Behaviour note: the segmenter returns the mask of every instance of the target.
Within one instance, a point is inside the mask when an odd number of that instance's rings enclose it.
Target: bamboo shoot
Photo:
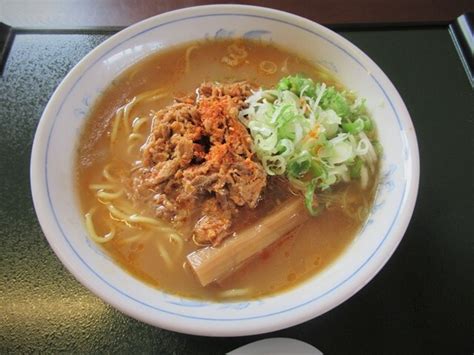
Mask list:
[[[205,286],[212,282],[220,280],[234,272],[252,257],[284,236],[303,223],[310,217],[305,208],[300,198],[295,198],[268,215],[257,224],[249,227],[240,232],[236,235],[225,240],[222,245],[215,247],[206,247],[190,253],[187,257],[189,263],[200,281],[201,285]]]

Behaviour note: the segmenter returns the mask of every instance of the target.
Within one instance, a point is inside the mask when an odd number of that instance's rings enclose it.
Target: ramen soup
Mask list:
[[[163,291],[184,297],[209,300],[252,299],[288,290],[324,269],[346,249],[362,226],[373,201],[377,183],[379,145],[376,140],[375,129],[361,98],[347,90],[322,68],[292,53],[267,43],[233,39],[229,40],[195,42],[156,53],[135,64],[121,74],[98,99],[90,113],[78,146],[77,163],[77,189],[84,220],[91,239],[102,246],[122,268],[139,279]]]

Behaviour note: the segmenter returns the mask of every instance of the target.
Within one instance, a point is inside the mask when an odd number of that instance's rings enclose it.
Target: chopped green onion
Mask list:
[[[367,117],[366,116],[362,116],[361,119],[363,120],[364,124],[364,131],[369,132],[371,132],[374,128],[372,121]]]
[[[345,97],[333,87],[329,87],[325,92],[321,100],[320,105],[324,110],[331,109],[334,111],[342,118],[349,116],[350,112],[350,107]]]
[[[358,134],[359,133],[363,130],[365,129],[365,122],[360,118],[359,118],[353,122],[343,123],[342,126],[343,130],[348,133],[354,134]]]
[[[322,191],[341,181],[348,181],[352,179],[360,179],[368,161],[373,164],[376,152],[379,156],[382,151],[381,145],[372,139],[374,126],[366,111],[364,99],[357,98],[354,102],[346,93],[324,83],[315,83],[312,79],[299,75],[283,77],[274,89],[266,90],[258,89],[246,101],[248,106],[239,113],[240,120],[249,130],[253,139],[253,148],[268,175],[282,175],[287,177],[291,185],[304,192],[306,206],[310,214],[315,215],[321,208],[314,208],[315,194],[317,190]]]
[[[356,157],[353,164],[349,166],[351,178],[356,179],[360,178],[361,174],[361,169],[363,165],[363,160],[358,157]]]
[[[372,144],[377,155],[380,156],[383,154],[383,146],[379,143],[381,142],[376,141],[373,141]]]
[[[312,158],[311,154],[307,151],[302,151],[298,155],[291,158],[288,162],[288,174],[292,176],[297,178],[302,177],[308,172],[311,166],[311,162]]]
[[[315,210],[314,203],[314,197],[315,191],[317,184],[317,179],[313,179],[307,187],[305,193],[305,205],[307,209],[312,216],[315,216],[320,213],[321,209],[317,207]]]

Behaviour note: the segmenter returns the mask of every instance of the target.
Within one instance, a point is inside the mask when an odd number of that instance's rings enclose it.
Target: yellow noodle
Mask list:
[[[141,239],[143,239],[143,235],[139,234],[140,235],[135,235],[130,237],[122,238],[116,242],[117,244],[122,245],[128,244],[132,243]]]
[[[277,70],[277,65],[273,62],[267,60],[263,60],[259,65],[260,70],[264,72],[265,74],[269,75],[274,74]]]
[[[180,235],[179,235],[173,227],[169,226],[168,226],[166,222],[161,222],[163,223],[158,226],[153,226],[153,228],[152,229],[158,232],[171,233],[169,234],[174,233],[174,235],[170,238],[172,239],[176,239],[174,238],[181,239]]]
[[[111,164],[108,164],[104,167],[103,171],[103,175],[108,181],[118,183],[120,179],[112,176],[109,170],[111,166]]]
[[[138,67],[136,68],[130,72],[128,79],[129,77],[129,81],[133,81],[135,77],[138,73],[139,72],[139,68]]]
[[[154,226],[156,230],[165,231],[170,229],[166,227],[163,227],[163,223],[153,218],[139,215],[137,214],[132,214],[130,215],[113,205],[109,203],[107,204],[107,208],[112,216],[121,221],[125,221],[136,224],[142,224]]]
[[[183,240],[182,239],[177,233],[173,232],[167,234],[169,238],[170,243],[174,243],[173,242],[177,244],[177,253],[179,253],[182,251],[184,244]]]
[[[94,190],[109,190],[114,189],[115,185],[111,184],[90,184],[89,187],[89,189]]]
[[[110,241],[115,235],[115,228],[112,224],[111,228],[111,231],[103,236],[104,237],[99,237],[96,232],[95,229],[92,219],[92,216],[95,210],[96,209],[93,209],[86,213],[85,218],[86,226],[88,231],[89,237],[93,240],[98,243],[104,243]]]
[[[188,73],[190,69],[190,56],[193,50],[197,49],[199,47],[196,45],[192,45],[186,49],[185,58],[185,73]]]
[[[163,93],[163,89],[157,89],[144,92],[137,96],[133,97],[131,101],[119,108],[116,112],[111,134],[110,142],[112,147],[117,139],[118,132],[120,123],[122,121],[127,135],[130,133],[130,117],[134,108],[139,102],[144,101],[148,101],[157,100],[168,96],[168,93]],[[132,124],[132,127],[135,121],[140,120],[137,116]],[[143,122],[138,126],[137,131],[139,127]]]
[[[332,82],[333,80],[332,74],[331,76],[324,67],[320,67],[325,69],[316,72],[316,73],[319,77],[321,81],[328,82]]]
[[[291,178],[289,179],[291,184],[290,187],[291,187],[297,190],[304,191],[306,190],[306,188],[305,184],[301,181],[296,179]]]
[[[164,247],[158,241],[157,245],[159,252],[165,263],[168,268],[172,268],[172,261],[168,253]]]
[[[149,118],[145,116],[146,117],[136,117],[133,122],[132,125],[132,129],[134,133],[137,133],[143,124],[147,122]]]
[[[111,135],[111,145],[113,145],[117,138],[120,121],[121,119],[127,134],[131,133],[130,132],[130,117],[135,106],[141,101],[145,101],[156,100],[167,96],[169,94],[163,94],[163,89],[157,89],[153,90],[147,91],[139,95],[132,98],[131,101],[120,107],[116,112],[112,130]]]
[[[365,205],[367,204],[364,198],[364,202],[362,206],[359,206],[359,207],[357,211],[357,215],[359,219],[361,222],[365,221],[366,218],[368,214],[368,207]]]
[[[219,296],[224,298],[239,297],[246,295],[251,291],[247,288],[242,288],[240,289],[232,289],[224,291],[219,294]]]
[[[359,217],[358,212],[358,206],[354,206],[354,196],[350,193],[350,189],[349,187],[344,190],[344,191],[341,198],[341,211],[345,213],[349,218],[354,219],[358,219]],[[364,198],[363,201],[363,206],[367,205],[366,204],[366,202]]]
[[[151,229],[157,233],[158,233],[168,237],[168,241],[171,243],[175,243],[176,244],[178,248],[178,252],[179,252],[183,249],[184,243],[182,238],[179,234],[174,228],[166,226],[166,222],[163,222],[163,226],[159,227],[161,228],[154,227]]]
[[[280,70],[285,73],[288,73],[289,72],[288,67],[288,58],[289,60],[288,56],[283,63],[283,65]]]
[[[166,236],[167,236],[170,243],[176,243],[181,249],[182,243],[183,245],[183,240],[180,234],[177,233],[173,228],[164,226],[164,227],[157,229],[159,228],[154,228],[155,231],[165,235]]]
[[[144,140],[145,138],[146,137],[142,134],[136,133],[132,133],[130,134],[129,134],[128,138],[128,142],[131,142],[135,140]]]
[[[160,88],[159,89],[151,90],[147,91],[142,93],[137,96],[134,105],[140,102],[140,101],[156,97],[164,97],[168,95],[163,93],[164,89]]]
[[[133,214],[128,217],[128,221],[129,221],[133,223],[139,223],[148,224],[156,226],[161,226],[161,223],[155,219],[153,218],[142,216],[141,216],[137,214]]]
[[[135,150],[138,146],[139,144],[135,143],[138,141],[138,142],[142,141],[142,143],[145,139],[145,136],[141,134],[137,133],[131,133],[128,137],[128,142],[127,153],[128,155],[132,155],[134,149]]]
[[[123,200],[119,207],[118,208],[125,213],[129,215],[131,215],[135,213],[135,210],[133,206],[126,200],[124,202]]]
[[[126,220],[125,220],[118,218],[111,213],[109,211],[109,216],[111,220],[123,223],[129,228],[140,229],[142,229],[138,227],[140,226],[136,226],[131,224]],[[98,201],[106,205],[110,204],[110,202],[101,202],[100,200]]]
[[[147,91],[142,93],[137,96],[133,97],[131,101],[120,108],[123,110],[123,122],[128,135],[130,131],[130,121],[129,117],[130,117],[135,106],[142,101],[156,100],[167,96],[168,94],[162,93],[163,89],[158,89]]]
[[[133,108],[134,108],[135,104],[137,100],[137,97],[133,97],[131,101],[125,105],[123,107],[123,117],[122,115],[123,123],[126,131],[126,135],[130,133],[130,126],[129,117]]]
[[[120,125],[120,121],[122,117],[123,112],[122,108],[120,108],[116,111],[111,134],[110,141],[112,146],[114,144],[117,138],[119,125]]]
[[[195,239],[196,235],[194,234],[193,233],[192,239],[195,245],[205,247],[205,246],[209,246],[208,244],[202,243],[197,242],[196,237]]]
[[[173,230],[171,229],[173,228],[169,228],[170,231],[168,231],[168,236],[170,240],[170,242],[174,241],[175,242],[182,245],[183,242],[181,236]]]
[[[368,185],[369,181],[369,174],[368,170],[366,166],[362,166],[360,173],[360,182],[362,189],[366,189]]]
[[[108,203],[107,208],[112,216],[113,216],[117,219],[123,221],[128,221],[129,216],[115,207],[114,205]]]
[[[120,190],[116,192],[107,192],[103,190],[99,190],[96,194],[99,199],[107,201],[107,200],[111,200],[116,199],[123,195],[123,190]]]
[[[168,96],[170,94],[166,93],[162,93],[164,94],[160,94],[147,97],[142,100],[146,102],[158,100]]]
[[[129,144],[127,148],[127,154],[130,156],[134,156],[135,154],[135,152],[138,148],[139,150],[139,145],[134,143],[130,144]]]
[[[128,203],[123,204],[123,200],[120,206],[115,206],[121,213],[125,214],[128,218],[125,220],[120,220],[123,222],[128,226],[132,228],[142,229],[144,227],[152,227],[152,225],[147,226],[140,223],[135,223],[130,220],[130,216],[131,216],[136,214],[136,210]]]
[[[139,146],[136,144],[129,144],[129,146],[127,148],[127,154],[129,155],[133,155],[133,150],[137,148]]]

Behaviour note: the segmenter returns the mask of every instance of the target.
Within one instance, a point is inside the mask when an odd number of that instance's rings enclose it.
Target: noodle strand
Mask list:
[[[103,170],[103,175],[105,178],[107,180],[114,183],[117,183],[121,180],[118,178],[116,178],[112,176],[109,170],[112,164],[109,164],[105,166]]]
[[[270,75],[274,74],[277,70],[277,66],[274,62],[266,60],[263,60],[259,65],[260,70],[264,72],[265,74]]]
[[[196,45],[192,45],[186,49],[185,58],[185,73],[188,73],[190,69],[190,58],[192,51],[193,51],[199,47]]]
[[[122,107],[116,111],[112,129],[110,139],[111,146],[114,144],[117,138],[119,125],[120,125],[121,118],[123,114],[123,110]]]
[[[147,122],[148,121],[148,117],[136,117],[132,123],[132,129],[134,133],[137,133],[143,124]]]
[[[219,296],[224,298],[239,297],[246,295],[251,291],[247,288],[241,288],[239,289],[232,289],[224,291],[219,294]]]
[[[85,218],[86,225],[88,232],[89,237],[98,243],[104,243],[109,241],[114,238],[115,234],[115,228],[112,224],[111,229],[111,231],[103,236],[104,237],[99,237],[96,232],[92,218],[93,213],[95,212],[95,209],[93,209],[86,213]]]
[[[171,269],[173,264],[168,252],[166,250],[161,244],[161,243],[158,242],[156,245],[157,245],[158,249],[160,255],[164,261],[167,267]]]
[[[130,134],[130,117],[136,105],[142,101],[152,101],[164,98],[164,97],[168,96],[168,93],[164,93],[163,89],[159,88],[161,89],[150,90],[133,97],[129,102],[117,109],[115,114],[115,118],[113,124],[110,138],[111,146],[113,146],[117,139],[120,121],[122,121],[127,135]],[[132,129],[136,120],[140,121],[139,117],[136,117],[132,123]],[[138,130],[140,125],[144,123],[142,121],[136,130]]]
[[[103,190],[99,190],[96,194],[99,199],[107,201],[116,199],[123,195],[123,190],[120,190],[116,192],[107,192]]]
[[[91,184],[90,186],[89,184],[89,189],[94,190],[110,190],[114,188],[115,186],[116,185],[108,184]]]

